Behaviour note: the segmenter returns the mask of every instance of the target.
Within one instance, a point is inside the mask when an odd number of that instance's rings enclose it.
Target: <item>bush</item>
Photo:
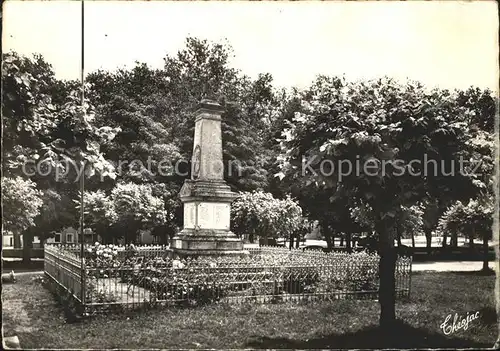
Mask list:
[[[290,294],[296,294],[311,293],[315,291],[318,283],[320,279],[320,275],[319,271],[317,267],[287,267],[284,271],[284,277],[285,277],[283,281],[284,291]]]
[[[97,284],[95,279],[88,279],[87,282],[85,292],[86,298],[86,302],[97,303],[112,303],[117,301],[117,297],[111,292],[106,289],[105,285],[102,286],[102,288],[97,288]]]
[[[146,275],[139,280],[138,285],[151,290],[157,300],[168,300],[173,301],[179,305],[186,305],[190,306],[195,305],[204,305],[217,302],[226,296],[230,285],[223,281],[217,281],[207,274],[193,274],[186,270],[169,270],[160,278]],[[147,274],[145,270],[144,274]]]

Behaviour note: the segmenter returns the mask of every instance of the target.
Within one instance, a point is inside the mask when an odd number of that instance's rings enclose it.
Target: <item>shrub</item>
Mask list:
[[[96,242],[95,245],[91,246],[86,249],[86,256],[85,254],[86,266],[89,268],[114,268],[120,267],[120,262],[118,259],[118,246],[110,244],[108,245],[102,245]]]
[[[103,283],[102,288],[97,286],[97,282],[95,278],[87,280],[85,292],[86,298],[86,302],[97,303],[112,303],[117,301],[117,298],[113,292],[107,290],[105,285]]]
[[[290,294],[294,294],[311,293],[315,291],[320,278],[320,275],[318,267],[310,267],[288,267],[284,269],[284,278],[283,282],[284,290],[285,291]]]

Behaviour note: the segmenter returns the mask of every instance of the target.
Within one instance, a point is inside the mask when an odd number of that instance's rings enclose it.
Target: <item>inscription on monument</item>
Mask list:
[[[213,219],[213,215],[210,210],[211,210],[211,204],[209,203],[200,203],[198,207],[198,225],[203,229],[213,229],[212,223]]]
[[[229,230],[230,226],[230,205],[223,203],[210,203],[200,203],[198,209],[198,225],[203,229],[210,229]],[[190,228],[194,227],[195,223],[195,219],[191,219],[185,226],[186,228]],[[196,210],[193,206],[192,211],[194,216],[196,216]]]
[[[194,228],[195,224],[196,224],[195,219],[196,203],[186,203],[184,206],[184,227],[187,228]]]
[[[214,207],[215,229],[222,229],[229,230],[230,222],[230,208],[228,204],[215,204]]]

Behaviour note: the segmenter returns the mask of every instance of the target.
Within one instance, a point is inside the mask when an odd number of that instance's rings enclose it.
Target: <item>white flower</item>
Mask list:
[[[186,266],[179,260],[174,260],[172,263],[173,268],[183,268]]]

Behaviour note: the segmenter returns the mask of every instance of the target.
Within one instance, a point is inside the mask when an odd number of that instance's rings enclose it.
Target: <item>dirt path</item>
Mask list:
[[[413,262],[412,267],[412,271],[429,271],[444,272],[477,271],[481,270],[483,263],[478,261],[448,261],[444,262]],[[489,262],[489,267],[494,270],[498,271],[498,262]]]

